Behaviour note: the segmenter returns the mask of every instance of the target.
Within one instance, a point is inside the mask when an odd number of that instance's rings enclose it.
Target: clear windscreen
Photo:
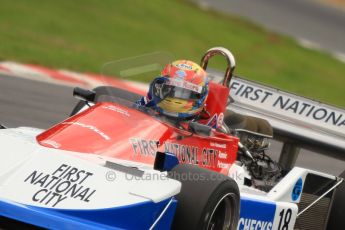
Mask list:
[[[156,53],[151,53],[133,57],[108,62],[104,64],[101,70],[101,73],[104,78],[104,81],[107,82],[107,78],[112,77],[127,81],[144,82],[148,83],[149,82],[160,74],[165,65],[173,61],[174,59],[173,55],[167,52],[154,52]]]

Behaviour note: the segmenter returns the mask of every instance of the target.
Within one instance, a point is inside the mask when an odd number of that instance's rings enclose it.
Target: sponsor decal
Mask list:
[[[240,218],[238,225],[239,225],[239,229],[243,229],[244,230],[248,229],[249,230],[253,229],[258,230],[271,230],[273,225],[273,222],[263,221],[252,219]]]
[[[171,79],[171,78],[167,80],[166,83],[168,85],[174,86],[190,90],[195,92],[200,93],[202,92],[202,86],[197,85],[189,82],[178,79]]]
[[[75,125],[88,129],[93,132],[97,134],[106,140],[110,140],[110,137],[103,132],[99,130],[99,129],[92,125],[89,125],[78,122],[64,122],[61,124],[68,125]]]
[[[221,154],[222,158],[225,159],[227,158],[227,154],[216,149],[212,148],[204,148],[200,149],[196,146],[182,144],[169,142],[164,142],[164,151],[173,154],[177,157],[180,162],[185,163],[198,165],[202,165],[206,167],[214,167],[225,168],[229,165],[222,163],[218,162],[219,154]],[[160,144],[159,140],[147,140],[139,138],[130,138],[129,141],[130,142],[135,156],[150,156],[154,157],[157,151]],[[223,147],[226,144],[218,144]]]
[[[175,73],[177,77],[177,79],[184,80],[185,76],[187,75],[185,71],[181,70],[176,71]]]
[[[188,70],[193,70],[193,67],[190,65],[186,63],[180,63],[176,64],[176,68],[177,67],[181,69]]]
[[[297,201],[299,198],[302,192],[303,183],[302,178],[299,178],[295,184],[292,191],[291,195],[292,201]]]
[[[337,114],[333,111],[330,111],[325,108],[316,107],[316,106],[303,102],[289,98],[285,98],[282,96],[278,96],[278,98],[274,101],[273,106],[274,107],[287,111],[293,112],[295,114],[302,115],[302,116],[311,118],[317,121],[323,121],[323,122],[338,126],[345,126],[345,116],[344,119],[342,114]]]
[[[36,193],[33,194],[32,199],[35,202],[48,206],[54,207],[56,206],[65,200],[70,199],[75,199],[79,200],[83,202],[89,202],[92,200],[92,196],[95,194],[96,190],[89,187],[85,186],[85,182],[93,175],[93,173],[65,164],[61,164],[58,168],[51,173],[46,173],[36,170],[27,176],[27,178],[23,181],[39,188]]]
[[[217,166],[217,167],[222,169],[227,168],[230,166],[229,164],[221,162],[222,161],[218,161]]]
[[[206,125],[211,127],[215,129],[217,128],[218,115],[216,114],[214,114],[209,120]]]
[[[222,113],[218,114],[215,114],[211,117],[207,123],[207,126],[209,126],[215,129],[218,127],[221,127],[223,124],[224,114]]]
[[[202,165],[210,167],[216,167],[218,166],[217,161],[218,154],[218,150],[217,150],[210,148],[203,148],[202,153]]]
[[[263,110],[271,112],[273,111],[279,114],[297,119],[306,122],[317,125],[339,132],[343,133],[345,126],[345,115],[342,110],[314,101],[287,93],[265,87],[252,83],[246,83],[245,81],[234,79],[231,84],[231,95],[235,101],[258,107]]]
[[[165,150],[163,151],[168,152],[174,154],[178,159],[181,163],[196,164],[194,165],[200,164],[206,167],[217,167],[218,165],[217,159],[219,150],[218,150],[211,148],[203,148],[199,154],[199,148],[195,146],[186,145],[182,144],[167,142],[165,142],[164,144]]]
[[[105,105],[107,106],[102,106],[102,108],[110,110],[121,114],[128,117],[131,115],[128,113],[129,112],[125,110],[116,106],[112,105]]]
[[[219,151],[219,153],[218,157],[221,159],[226,159],[228,155],[226,152],[223,152]]]
[[[225,149],[226,148],[226,144],[225,143],[221,144],[223,143],[211,142],[210,144],[212,147],[223,148]]]
[[[159,143],[159,141],[157,140],[147,140],[139,138],[130,138],[129,140],[131,144],[135,155],[151,156],[155,156],[158,149]]]
[[[232,95],[243,98],[258,102],[263,103],[268,99],[266,98],[272,97],[273,93],[259,88],[255,88],[253,87],[237,81],[233,81],[230,87]]]
[[[240,217],[238,225],[239,230],[248,230],[252,229],[261,230],[271,230],[273,226],[273,222],[276,209],[276,205],[273,203],[260,201],[244,197],[241,197],[241,204]]]
[[[217,126],[215,127],[221,127],[223,125],[224,115],[225,114],[221,113],[218,115],[217,122]]]
[[[198,147],[194,146],[180,144],[176,143],[166,142],[164,144],[164,151],[167,152],[174,154],[178,159],[180,162],[192,164],[199,164],[200,160],[199,158],[198,160],[198,151],[199,151]]]

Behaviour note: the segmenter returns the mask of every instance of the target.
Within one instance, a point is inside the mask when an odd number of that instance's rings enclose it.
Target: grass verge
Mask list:
[[[125,1],[103,0],[73,0],[47,1],[33,0],[29,1],[21,0],[14,1],[3,1],[0,8],[0,59],[40,64],[56,68],[67,68],[78,71],[87,71],[98,72],[103,63],[112,60],[157,51],[167,51],[174,54],[176,58],[192,59],[198,62],[207,49],[214,46],[223,46],[229,48],[234,54],[237,60],[237,74],[264,83],[305,96],[340,106],[345,107],[345,64],[340,62],[325,54],[300,47],[296,42],[289,38],[272,33],[244,20],[212,12],[201,10],[191,3],[179,0],[164,1],[160,0],[143,1],[139,0]],[[210,63],[215,67],[221,68],[223,62]]]

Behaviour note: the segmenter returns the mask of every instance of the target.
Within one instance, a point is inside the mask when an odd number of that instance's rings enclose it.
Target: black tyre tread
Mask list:
[[[193,165],[182,164],[175,167],[169,174],[170,177],[177,180],[180,178],[173,178],[184,173],[188,173],[191,175],[204,175],[203,180],[185,180],[187,181],[180,180],[182,184],[181,192],[176,197],[178,204],[173,225],[173,229],[204,229],[205,223],[199,217],[207,215],[206,212],[209,212],[212,207],[217,200],[220,200],[224,190],[229,191],[234,194],[239,202],[239,190],[235,181],[230,178],[223,175],[203,168],[197,167]],[[217,181],[213,179],[217,177]]]

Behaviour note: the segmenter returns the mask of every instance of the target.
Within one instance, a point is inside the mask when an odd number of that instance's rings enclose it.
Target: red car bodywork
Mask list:
[[[104,155],[120,159],[140,162],[153,165],[156,151],[163,151],[175,154],[181,163],[186,163],[198,165],[227,175],[232,163],[236,160],[237,154],[237,150],[238,138],[218,132],[213,129],[210,136],[200,135],[178,128],[171,124],[160,120],[138,110],[115,103],[109,102],[101,102],[78,114],[56,125],[37,136],[37,141],[43,146],[78,152],[85,153]],[[207,109],[211,114],[211,116],[220,114],[224,110],[229,93],[229,88],[211,82],[209,96],[207,102]]]

